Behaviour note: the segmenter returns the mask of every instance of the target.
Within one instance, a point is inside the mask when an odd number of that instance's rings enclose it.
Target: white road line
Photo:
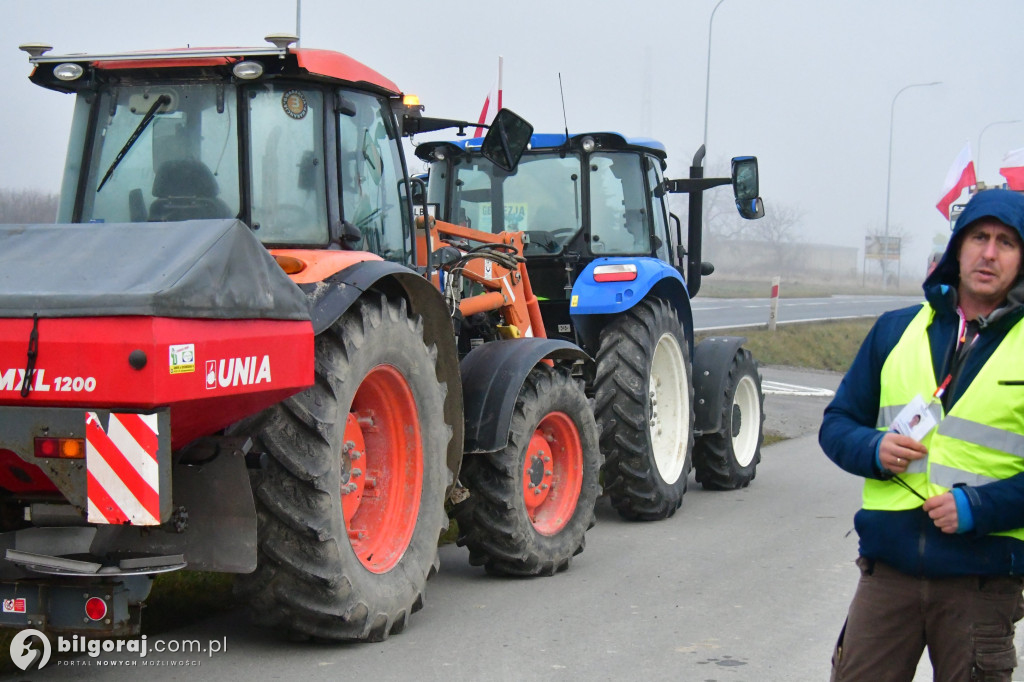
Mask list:
[[[822,388],[801,386],[770,381],[762,381],[762,393],[773,395],[801,396],[818,397],[830,397],[834,396],[834,391]]]

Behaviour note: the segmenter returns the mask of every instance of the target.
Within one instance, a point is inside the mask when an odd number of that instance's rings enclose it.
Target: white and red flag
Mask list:
[[[971,154],[969,141],[956,158],[946,177],[943,189],[943,196],[937,204],[937,208],[948,221],[950,216],[949,212],[951,204],[959,198],[964,189],[977,184],[975,169]]]
[[[493,85],[491,90],[486,98],[478,120],[478,125],[475,129],[474,137],[482,137],[484,133],[481,126],[489,124],[492,121],[498,110],[502,109],[502,77],[503,57],[499,56],[498,61],[498,71],[497,78]]]
[[[1005,179],[1007,184],[1007,188],[1016,191],[1024,191],[1024,148],[1008,151],[1003,160],[999,172]]]

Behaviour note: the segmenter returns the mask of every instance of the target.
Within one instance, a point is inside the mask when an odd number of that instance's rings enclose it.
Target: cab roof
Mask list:
[[[182,48],[120,53],[50,55],[48,46],[22,46],[30,55],[30,62],[35,67],[30,79],[41,86],[67,92],[87,88],[92,79],[89,71],[147,71],[171,69],[230,69],[235,63],[248,59],[262,62],[267,70],[267,75],[283,75],[354,84],[369,88],[391,96],[399,96],[403,93],[394,82],[359,61],[340,52],[318,49],[296,48],[277,45],[271,47]],[[60,81],[51,73],[54,66],[66,63],[78,63],[87,73],[76,82]]]
[[[628,137],[616,132],[593,132],[568,135],[568,148],[575,150],[580,149],[584,139],[589,138],[594,140],[597,146],[595,150],[629,150],[650,153],[664,161],[667,157],[666,147],[660,142],[651,138],[637,137]],[[416,154],[419,158],[430,161],[434,150],[445,147],[457,149],[470,154],[479,152],[483,141],[482,137],[426,142],[416,146]],[[531,136],[529,151],[538,152],[548,150],[555,150],[566,147],[567,136],[563,133],[536,133]]]

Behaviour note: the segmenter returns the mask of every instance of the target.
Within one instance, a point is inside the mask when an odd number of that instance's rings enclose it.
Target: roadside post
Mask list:
[[[776,327],[780,282],[780,277],[776,276],[772,280],[770,299],[770,304],[768,326],[769,331],[774,332]]]

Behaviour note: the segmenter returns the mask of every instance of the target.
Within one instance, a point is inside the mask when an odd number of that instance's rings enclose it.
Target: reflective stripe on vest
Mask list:
[[[1024,387],[998,384],[1001,379],[1024,379],[1024,371],[1019,360],[1024,354],[1024,325],[1018,323],[1010,330],[950,411],[923,441],[930,454],[915,467],[918,472],[900,476],[926,498],[941,494],[958,484],[976,486],[1011,477],[1024,471]],[[927,329],[935,312],[926,304],[910,324],[884,364],[882,368],[879,427],[883,431],[888,423],[883,424],[881,415],[893,415],[916,395],[929,398],[936,386]],[[864,493],[864,508],[896,510],[916,508],[922,501],[892,482],[867,480]],[[997,534],[1024,539],[1024,528]]]
[[[933,310],[926,304],[913,319],[883,365],[880,376],[880,402],[876,429],[885,432],[898,413],[917,396],[931,396],[937,390],[927,333],[927,328],[933,317]],[[877,510],[905,510],[920,507],[922,500],[896,483],[866,478],[863,493],[863,508]],[[901,478],[914,489],[922,492],[927,489],[926,459],[914,463]],[[941,406],[936,406],[938,412],[934,415],[937,421],[942,417]],[[932,432],[921,441],[928,447]]]

